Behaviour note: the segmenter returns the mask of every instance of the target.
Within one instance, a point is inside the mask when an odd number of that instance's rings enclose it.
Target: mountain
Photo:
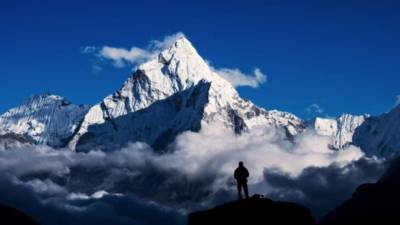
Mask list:
[[[79,125],[89,108],[88,106],[83,105],[77,106],[60,96],[49,94],[33,95],[20,106],[9,110],[0,116],[0,142],[3,148],[8,148],[21,146],[25,146],[29,144],[42,144],[56,147],[65,146]]]
[[[354,144],[353,139],[354,134],[359,127],[364,123],[366,119],[370,117],[369,115],[365,115],[357,116],[348,114],[344,114],[339,117],[334,119],[326,118],[320,118],[318,117],[313,120],[309,122],[308,126],[315,130],[318,135],[327,136],[331,137],[331,142],[330,147],[333,149],[343,149],[352,144]]]
[[[68,146],[72,149],[79,151],[85,151],[92,148],[111,149],[125,145],[129,142],[142,141],[147,143],[156,148],[164,148],[173,140],[176,135],[188,130],[198,131],[202,125],[218,122],[238,133],[260,126],[268,126],[281,127],[286,130],[289,137],[295,135],[303,130],[302,121],[292,114],[278,111],[269,111],[259,108],[249,101],[242,99],[233,86],[214,71],[207,64],[199,55],[196,50],[186,38],[180,37],[170,47],[160,52],[157,58],[140,65],[134,73],[123,85],[118,91],[108,96],[99,103],[90,108],[83,121],[78,131],[73,137]]]
[[[370,156],[374,155],[388,157],[398,154],[400,151],[400,106],[397,106],[390,111],[379,116],[362,115],[358,116],[346,114],[334,119],[324,118],[316,118],[312,121],[306,122],[309,129],[313,129],[317,134],[331,137],[331,149],[343,149],[351,144],[360,147],[366,155]]]
[[[352,224],[399,224],[400,220],[400,195],[399,191],[400,187],[400,158],[398,158],[392,162],[391,165],[387,171],[378,182],[370,184],[364,184],[358,187],[351,198],[336,208],[334,209],[321,219],[320,224],[327,225]]]
[[[376,117],[370,117],[365,120],[365,122],[360,125],[355,132],[353,138],[353,142],[363,150],[367,155],[390,156],[394,156],[400,152],[400,104],[389,112]]]
[[[209,210],[201,211],[189,214],[188,225],[202,225],[206,224],[210,225],[233,224],[246,224],[250,225],[267,224],[300,224],[311,225],[316,223],[309,210],[301,205],[287,202],[275,202],[266,198],[253,198],[228,203],[221,205]]]
[[[304,121],[290,113],[273,110],[267,110],[256,106],[251,102],[241,98],[233,86],[206,63],[186,37],[179,37],[170,46],[160,51],[156,57],[138,66],[136,70],[124,83],[121,88],[91,107],[83,105],[77,106],[60,96],[49,94],[32,96],[23,104],[6,112],[0,116],[0,148],[13,148],[24,147],[34,144],[45,144],[56,148],[68,146],[71,150],[86,151],[93,149],[111,150],[125,146],[128,142],[144,141],[156,149],[167,150],[167,146],[173,141],[176,136],[185,131],[199,131],[204,124],[219,123],[239,134],[260,127],[275,127],[284,131],[288,140],[307,129],[319,135],[331,137],[330,148],[336,150],[344,149],[350,145],[359,146],[368,155],[389,156],[399,151],[400,147],[400,106],[380,116],[342,114],[339,118],[316,118],[310,121]]]

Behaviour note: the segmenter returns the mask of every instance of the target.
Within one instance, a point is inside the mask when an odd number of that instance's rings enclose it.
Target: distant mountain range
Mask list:
[[[199,131],[204,124],[219,123],[238,134],[248,132],[257,127],[272,127],[284,130],[287,138],[295,140],[296,136],[308,130],[313,130],[319,135],[331,137],[330,147],[334,150],[343,149],[352,144],[360,147],[368,155],[376,155],[385,156],[400,152],[400,105],[387,113],[377,117],[366,115],[360,116],[345,114],[337,118],[316,118],[310,121],[305,121],[288,112],[260,108],[249,101],[241,98],[233,86],[209,66],[185,37],[180,37],[172,45],[160,52],[157,58],[139,65],[137,69],[124,83],[121,88],[98,103],[92,106],[72,104],[63,97],[51,94],[34,95],[21,105],[11,109],[0,116],[0,148],[8,148],[25,147],[31,145],[48,145],[55,148],[67,147],[75,151],[87,151],[91,149],[99,149],[110,151],[124,146],[130,142],[146,142],[157,150],[164,151],[176,136],[185,131]]]

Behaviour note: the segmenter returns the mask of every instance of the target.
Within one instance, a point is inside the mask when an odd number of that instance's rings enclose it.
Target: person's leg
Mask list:
[[[249,198],[249,196],[247,182],[243,184],[243,187],[246,199],[247,198]]]
[[[241,200],[242,198],[241,190],[242,188],[242,184],[238,182],[237,185],[238,195],[238,199]]]

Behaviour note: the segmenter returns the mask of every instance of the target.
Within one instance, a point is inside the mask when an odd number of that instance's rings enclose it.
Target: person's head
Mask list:
[[[243,166],[243,162],[241,160],[239,163],[239,167],[242,167]]]

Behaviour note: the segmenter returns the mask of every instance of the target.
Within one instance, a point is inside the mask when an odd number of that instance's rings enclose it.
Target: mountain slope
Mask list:
[[[359,116],[344,114],[336,119],[320,118],[316,118],[308,123],[308,128],[314,129],[317,134],[331,137],[331,149],[343,149],[351,144],[360,147],[366,155],[370,156],[374,155],[379,156],[389,157],[396,155],[400,152],[400,106],[397,106],[389,112],[378,116],[363,115]]]
[[[400,218],[400,195],[399,191],[400,187],[400,158],[392,161],[391,165],[384,175],[375,183],[361,184],[353,194],[353,196],[342,204],[331,211],[321,219],[320,224],[332,225],[347,224],[399,224]]]
[[[367,118],[366,120],[356,131],[353,138],[353,142],[362,149],[367,155],[390,156],[400,153],[400,105],[399,105],[387,113],[385,113],[380,116]]]
[[[21,105],[15,108],[9,110],[0,116],[0,142],[7,143],[17,146],[19,145],[14,142],[38,144],[44,144],[55,147],[64,146],[75,131],[81,121],[88,110],[88,106],[80,105],[82,106],[73,105],[67,100],[60,96],[48,94],[30,96],[28,100]]]
[[[315,130],[318,135],[327,136],[331,137],[331,142],[330,147],[333,149],[343,149],[352,144],[353,144],[353,138],[354,134],[358,128],[358,127],[362,125],[369,115],[365,115],[357,116],[348,114],[344,114],[339,117],[334,119],[326,118],[321,118],[317,117],[309,123],[309,127]]]
[[[145,127],[145,124],[152,124],[152,119],[157,120],[159,126],[163,128],[168,127],[171,121],[149,118],[131,121],[133,117],[137,119],[136,113],[144,109],[150,114],[158,114],[150,112],[151,105],[179,93],[191,93],[186,91],[204,81],[210,83],[210,87],[202,95],[207,95],[207,101],[197,113],[201,111],[200,119],[199,126],[203,123],[219,122],[239,133],[257,126],[271,126],[282,127],[286,129],[288,136],[292,136],[303,130],[302,121],[292,114],[278,111],[268,111],[257,107],[249,101],[240,98],[234,87],[210,68],[186,38],[180,37],[170,47],[160,52],[157,59],[151,60],[139,66],[135,73],[125,82],[121,89],[108,96],[101,102],[93,106],[86,115],[78,131],[74,136],[69,144],[70,149],[88,150],[88,141],[81,141],[81,137],[87,140],[88,136],[93,142],[104,143],[100,140],[104,135],[116,137],[120,135],[125,137],[121,139],[111,138],[112,146],[122,146],[128,142],[143,141],[153,145],[158,138],[162,138],[160,132],[153,129],[155,133],[143,132],[142,128],[135,131],[134,127]],[[112,126],[98,126],[102,124],[113,124],[111,123],[129,124],[129,139],[123,129],[116,129]],[[174,123],[175,127],[170,139],[180,133],[191,129],[187,126],[179,123]],[[121,120],[122,115],[127,121]],[[133,134],[140,131],[142,134]],[[178,99],[186,98],[182,96]],[[164,142],[163,146],[168,145]]]
[[[85,151],[93,148],[105,150],[116,149],[121,147],[130,141],[142,141],[152,145],[156,148],[163,148],[169,143],[173,141],[174,137],[183,130],[199,131],[201,125],[201,121],[204,109],[204,105],[208,102],[208,91],[211,84],[205,81],[200,81],[197,85],[177,93],[162,100],[156,102],[144,109],[118,117],[114,119],[108,119],[103,123],[90,126],[87,132],[81,136],[77,144],[77,151]]]

